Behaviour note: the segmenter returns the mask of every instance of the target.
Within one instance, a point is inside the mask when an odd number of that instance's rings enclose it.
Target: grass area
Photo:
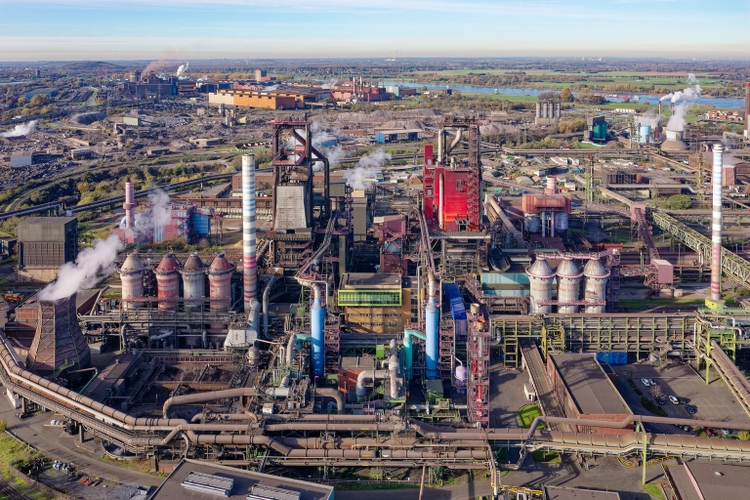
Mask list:
[[[706,302],[702,299],[685,299],[663,298],[658,299],[624,299],[620,300],[620,305],[630,308],[637,309],[641,309],[657,307],[675,307],[679,306],[692,307],[701,306]]]
[[[40,456],[37,452],[4,432],[0,434],[0,470],[4,478],[13,484],[15,489],[33,500],[43,500],[49,497],[48,495],[34,488],[21,479],[16,478],[12,478],[9,471],[10,467],[17,469],[23,468],[29,461],[32,458]]]
[[[661,490],[659,487],[657,482],[651,482],[642,486],[643,490],[647,493],[652,497],[661,500],[665,500],[665,496],[663,495]]]
[[[541,416],[541,413],[538,405],[529,405],[519,409],[518,416],[521,426],[528,429],[531,425],[536,417]],[[538,430],[544,429],[544,424],[540,423],[537,427]]]
[[[531,453],[533,460],[538,463],[546,462],[547,463],[560,463],[561,459],[559,455],[555,452],[542,450],[536,450]]]
[[[107,455],[103,455],[99,460],[99,461],[112,464],[141,473],[161,477],[167,477],[169,474],[159,473],[151,473],[148,459],[126,460],[117,460],[109,458]]]

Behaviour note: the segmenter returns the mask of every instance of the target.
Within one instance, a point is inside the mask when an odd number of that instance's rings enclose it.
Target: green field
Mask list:
[[[529,405],[523,407],[518,413],[518,418],[520,422],[521,427],[528,429],[531,425],[536,417],[541,416],[541,413],[538,405]],[[544,423],[539,423],[536,429],[540,430],[544,429]]]

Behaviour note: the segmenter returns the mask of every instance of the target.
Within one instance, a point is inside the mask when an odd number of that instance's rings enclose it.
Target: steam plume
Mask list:
[[[177,70],[176,75],[178,77],[179,77],[185,72],[186,72],[189,66],[189,62],[182,65],[181,64]]]
[[[0,133],[0,137],[9,138],[25,136],[32,132],[35,128],[39,120],[33,120],[26,123],[16,125],[13,129]]]
[[[101,277],[111,274],[115,269],[115,262],[118,252],[122,247],[122,243],[117,235],[112,234],[105,240],[97,239],[92,247],[85,248],[78,256],[75,263],[67,263],[60,267],[56,281],[51,283],[39,292],[38,296],[39,300],[58,300],[69,296],[78,291],[91,286]]]
[[[167,193],[161,190],[156,190],[148,195],[148,199],[150,204],[150,209],[151,221],[153,225],[154,236],[153,240],[160,243],[164,238],[164,228],[168,225],[172,218],[171,213],[170,199]]]
[[[378,174],[387,161],[391,160],[391,154],[386,152],[381,147],[369,155],[363,156],[358,162],[353,170],[346,173],[344,177],[347,179],[347,184],[354,189],[368,189],[372,184],[374,176]]]
[[[667,125],[667,130],[679,132],[684,130],[685,116],[690,108],[701,94],[702,90],[696,79],[694,74],[688,74],[688,83],[695,83],[694,87],[689,87],[682,91],[677,91],[661,99],[663,100],[668,97],[673,105],[673,111],[671,116]]]
[[[334,79],[332,79],[323,84],[321,86],[322,89],[331,89],[337,84],[338,80]]]
[[[661,117],[656,111],[652,109],[653,110],[649,110],[638,118],[638,123],[641,125],[651,126],[652,128],[656,128],[659,123]]]
[[[343,151],[341,147],[337,145],[329,145],[337,142],[336,129],[328,130],[323,127],[319,122],[313,122],[311,125],[312,141],[312,145],[328,158],[330,166],[338,165],[343,155]],[[323,162],[316,162],[313,168],[315,172],[323,170]]]

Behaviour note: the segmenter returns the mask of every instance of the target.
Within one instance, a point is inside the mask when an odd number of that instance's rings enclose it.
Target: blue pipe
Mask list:
[[[435,303],[434,298],[430,298],[426,307],[425,314],[426,346],[425,344],[427,371],[426,375],[428,380],[433,380],[438,378],[439,348],[439,311]]]
[[[413,343],[412,336],[426,341],[426,335],[418,330],[406,329],[404,332],[404,337],[403,342],[405,363],[404,364],[405,374],[406,380],[411,380],[413,359]]]
[[[315,286],[314,290],[317,292],[310,310],[311,324],[312,350],[312,355],[313,375],[319,377],[324,375],[325,358],[324,349],[324,329],[325,311],[321,304],[321,300],[319,291]]]

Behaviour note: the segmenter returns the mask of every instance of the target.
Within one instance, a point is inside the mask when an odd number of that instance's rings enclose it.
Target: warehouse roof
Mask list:
[[[77,217],[73,216],[62,216],[58,217],[29,217],[18,222],[18,225],[33,225],[37,224],[56,225],[63,225],[74,220],[77,220]]]
[[[580,489],[556,486],[545,486],[546,498],[548,500],[620,500],[620,495],[616,492],[599,491],[595,490]]]
[[[750,486],[750,469],[746,466],[711,463],[686,462],[681,465],[674,465],[665,468],[670,483],[682,500],[725,500],[729,498],[745,498],[747,490]]]
[[[346,273],[342,279],[342,289],[372,290],[383,289],[400,289],[402,284],[401,275],[394,273]]]
[[[150,496],[149,500],[175,499],[188,500],[214,500],[222,497],[237,500],[245,500],[251,488],[257,485],[265,486],[269,490],[273,488],[286,490],[290,493],[299,493],[299,500],[325,500],[333,498],[333,487],[279,476],[248,471],[210,463],[187,459],[182,461],[156,491]],[[225,496],[220,494],[203,492],[183,486],[191,472],[216,476],[217,483],[223,479],[223,483],[231,484],[229,495]]]
[[[557,354],[550,355],[552,360],[574,401],[582,414],[633,414],[622,400],[619,394],[601,367],[593,354]]]

